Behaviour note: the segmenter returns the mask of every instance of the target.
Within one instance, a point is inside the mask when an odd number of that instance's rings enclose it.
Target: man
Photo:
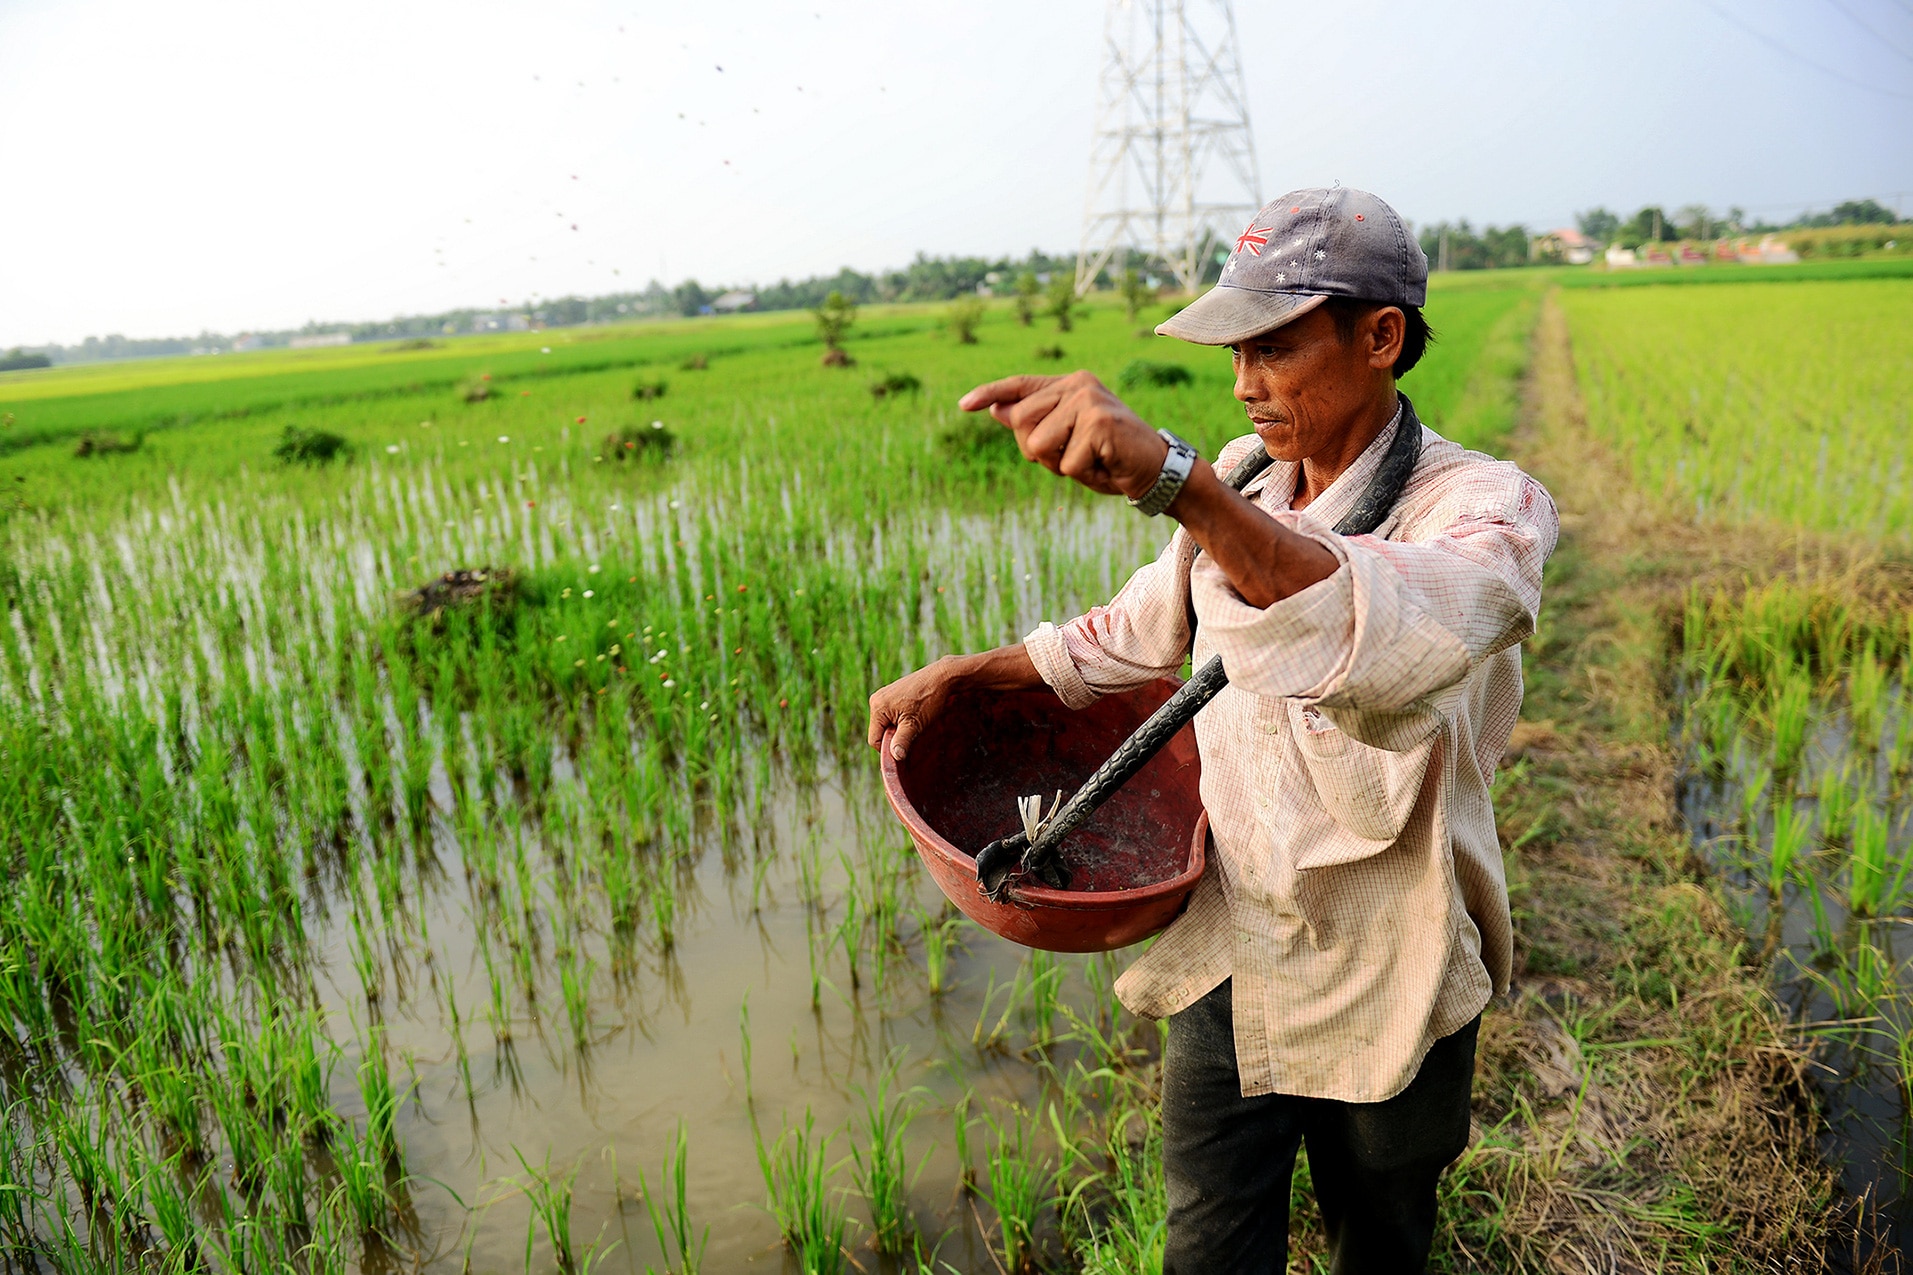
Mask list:
[[[1013,377],[971,390],[960,406],[994,413],[1031,461],[1181,524],[1167,548],[1108,603],[1060,627],[1042,624],[1019,645],[938,662],[878,691],[871,699],[871,744],[891,725],[898,758],[954,695],[1048,685],[1073,708],[1220,653],[1230,685],[1195,719],[1215,851],[1186,911],[1122,977],[1117,991],[1134,1013],[1170,1019],[1163,1069],[1163,1131],[1169,1205],[1166,1273],[1286,1271],[1290,1173],[1304,1144],[1338,1273],[1422,1271],[1433,1239],[1438,1175],[1467,1144],[1475,1035],[1482,1008],[1510,979],[1511,921],[1488,787],[1520,707],[1520,642],[1534,630],[1544,564],[1559,530],[1551,497],[1515,466],[1464,450],[1422,427],[1394,385],[1425,349],[1426,260],[1392,208],[1366,192],[1337,188],[1296,191],[1265,207],[1237,241],[1218,285],[1156,331],[1232,351],[1238,397],[1255,432],[1226,446],[1214,469],[1148,426],[1091,375]],[[1332,528],[1362,502],[1400,430],[1414,431],[1420,448],[1399,498],[1372,535],[1340,535]],[[1274,462],[1239,495],[1218,477],[1259,442]]]

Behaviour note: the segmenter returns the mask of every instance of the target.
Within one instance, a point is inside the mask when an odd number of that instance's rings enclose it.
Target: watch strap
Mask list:
[[[1174,500],[1186,482],[1199,455],[1194,447],[1167,429],[1158,429],[1157,433],[1168,445],[1169,449],[1155,482],[1141,497],[1131,499],[1128,503],[1146,516],[1154,517],[1162,513]]]

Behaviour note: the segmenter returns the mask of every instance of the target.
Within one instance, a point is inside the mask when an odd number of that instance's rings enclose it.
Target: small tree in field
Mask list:
[[[1129,268],[1122,273],[1121,294],[1124,299],[1128,317],[1133,323],[1144,306],[1154,304],[1158,298],[1157,289],[1147,284],[1139,271]]]
[[[986,311],[986,303],[979,297],[971,296],[958,298],[950,307],[947,318],[950,330],[961,344],[977,344],[976,330]]]
[[[819,338],[827,345],[823,363],[835,366],[848,365],[851,361],[840,345],[845,333],[854,322],[857,306],[837,290],[832,290],[821,305],[813,310]]]
[[[1016,311],[1019,322],[1024,326],[1032,325],[1035,312],[1034,301],[1041,291],[1041,286],[1033,271],[1022,271],[1015,280]]]
[[[1048,287],[1046,312],[1056,320],[1059,332],[1072,331],[1073,315],[1077,305],[1074,273],[1059,271],[1054,274]]]

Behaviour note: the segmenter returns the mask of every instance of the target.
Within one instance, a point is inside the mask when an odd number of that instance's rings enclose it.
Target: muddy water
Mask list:
[[[812,1008],[812,939],[818,915],[804,900],[806,872],[819,880],[826,928],[841,920],[848,865],[908,852],[908,841],[867,777],[828,775],[812,785],[779,779],[752,843],[726,845],[714,833],[679,880],[677,941],[667,952],[639,947],[635,967],[615,974],[609,951],[595,938],[589,1045],[578,1050],[554,978],[541,981],[536,1009],[518,1003],[509,1044],[499,1044],[485,1015],[490,983],[476,944],[455,849],[441,852],[447,871],[428,899],[429,940],[386,955],[386,990],[377,1009],[395,1082],[410,1092],[399,1127],[416,1223],[392,1265],[448,1272],[524,1270],[530,1206],[514,1182],[527,1177],[520,1155],[534,1167],[578,1165],[572,1233],[578,1248],[617,1245],[599,1269],[638,1272],[666,1267],[637,1187],[641,1170],[652,1186],[681,1121],[688,1133],[688,1207],[695,1228],[710,1228],[704,1271],[792,1270],[765,1202],[744,1072],[741,1014],[748,1002],[754,1108],[766,1141],[812,1112],[821,1131],[840,1131],[829,1160],[848,1160],[860,1093],[893,1061],[902,1085],[923,1090],[923,1113],[910,1131],[910,1164],[925,1164],[912,1199],[921,1233],[958,1272],[996,1270],[986,1250],[989,1204],[959,1194],[953,1113],[967,1093],[970,1111],[1040,1103],[1041,1091],[1026,1016],[1009,1015],[1005,1048],[980,1048],[1002,1017],[1025,951],[961,921],[950,991],[929,994],[916,922],[904,923],[908,953],[890,952],[881,985],[867,944],[854,979],[842,948],[817,952],[820,995]],[[326,942],[326,1009],[341,1021],[366,1025],[370,1010],[353,966],[349,922]],[[1115,958],[1062,958],[1064,999],[1094,1017],[1121,962]],[[333,1072],[333,1092],[342,1112],[362,1118],[353,1052]],[[443,994],[449,984],[460,1011],[469,1089]],[[907,877],[925,909],[941,910],[943,901],[919,870]],[[837,1177],[853,1217],[867,1223],[846,1163]],[[971,1160],[981,1171],[989,1141],[980,1119],[971,1132]],[[863,1226],[855,1250],[864,1270],[894,1269],[863,1248]],[[549,1249],[539,1234],[532,1269],[550,1269]],[[335,1039],[373,1036],[334,1027]]]
[[[1697,846],[1719,871],[1755,952],[1771,952],[1778,994],[1797,1022],[1805,1024],[1815,1043],[1813,1078],[1827,1121],[1820,1142],[1846,1193],[1861,1205],[1861,1224],[1903,1251],[1913,1247],[1913,1107],[1909,1103],[1913,1058],[1913,944],[1907,895],[1893,913],[1874,919],[1850,915],[1846,905],[1846,847],[1808,844],[1805,865],[1820,888],[1790,880],[1775,903],[1769,893],[1766,868],[1773,845],[1772,799],[1760,806],[1749,840],[1742,813],[1749,786],[1759,784],[1762,759],[1742,749],[1720,770],[1710,774],[1691,753],[1679,784],[1680,805]],[[1845,713],[1830,709],[1817,724],[1787,798],[1818,822],[1821,813],[1817,785],[1824,772],[1848,767],[1875,808],[1888,813],[1888,878],[1913,851],[1913,816],[1904,782],[1896,786],[1884,761],[1898,732],[1913,729],[1905,714],[1889,724],[1878,753],[1854,746]],[[1888,972],[1885,994],[1867,1003],[1853,991],[1856,963],[1874,959],[1864,948],[1878,954]]]

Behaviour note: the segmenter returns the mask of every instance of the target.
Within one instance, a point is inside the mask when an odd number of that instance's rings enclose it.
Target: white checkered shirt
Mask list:
[[[1138,1015],[1166,1017],[1231,977],[1242,1094],[1282,1093],[1358,1102],[1383,1101],[1405,1088],[1432,1042],[1466,1025],[1510,979],[1512,928],[1489,785],[1517,717],[1523,691],[1519,643],[1535,629],[1544,565],[1559,535],[1556,509],[1545,488],[1515,466],[1463,448],[1424,428],[1422,451],[1399,503],[1374,535],[1341,537],[1330,528],[1353,507],[1381,463],[1400,420],[1399,416],[1305,512],[1289,510],[1299,467],[1278,460],[1244,492],[1283,525],[1326,546],[1341,564],[1330,577],[1265,609],[1250,606],[1183,529],[1105,605],[1058,627],[1045,622],[1024,640],[1038,671],[1069,707],[1177,671],[1190,651],[1191,603],[1196,621],[1194,664],[1220,653],[1231,683],[1195,718],[1215,850],[1187,910],[1118,981],[1120,998]],[[1216,466],[1224,473],[1258,441],[1252,434],[1226,446]]]

